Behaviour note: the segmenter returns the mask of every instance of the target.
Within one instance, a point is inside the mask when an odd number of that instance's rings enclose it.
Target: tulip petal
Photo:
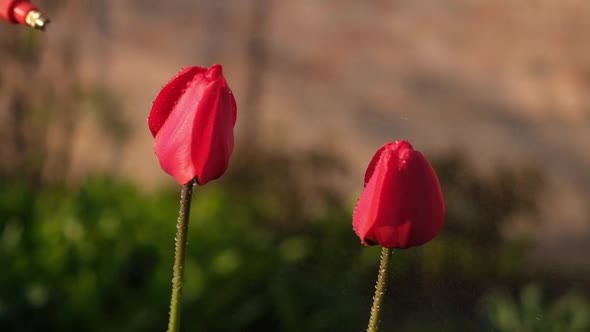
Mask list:
[[[384,162],[384,158],[376,158],[382,150],[381,148],[376,154],[370,164],[371,169],[370,176],[366,182],[365,187],[358,201],[353,213],[353,228],[356,234],[360,237],[361,241],[364,245],[371,244],[376,244],[375,238],[373,235],[373,228],[375,220],[377,219],[380,188],[383,184],[384,172],[373,173],[376,167]],[[367,169],[367,174],[370,172]]]
[[[374,172],[376,165],[380,159],[381,157],[382,152],[387,148],[387,145],[383,145],[383,146],[379,148],[371,160],[369,164],[365,173],[364,183],[365,187],[368,183]]]
[[[232,95],[228,93],[229,89],[224,83],[218,81],[210,85],[200,102],[197,109],[197,114],[194,121],[192,141],[201,143],[192,145],[191,159],[198,171],[197,182],[202,185],[223,175],[229,164],[229,159],[234,147],[234,142],[233,129],[235,121],[235,108],[232,107],[232,101],[235,106],[235,101]]]
[[[196,66],[191,66],[182,70],[163,87],[153,103],[151,111],[148,118],[148,126],[154,138],[155,137],[172,111],[179,99],[186,89],[188,84],[194,79],[196,75],[207,72],[207,68]]]
[[[235,125],[237,118],[237,105],[233,93],[229,87],[228,87],[226,82],[222,75],[222,68],[220,64],[215,64],[206,72],[207,79],[212,80],[221,80],[222,82],[220,87],[221,91],[221,94],[225,96],[229,94],[229,105],[225,99],[223,109],[231,107],[232,125]]]
[[[195,92],[202,94],[201,88],[196,90],[188,88],[189,93],[182,95],[162,126],[155,137],[154,148],[160,162],[162,169],[173,176],[179,183],[184,184],[192,180],[196,174],[196,169],[191,157],[195,119],[197,114],[197,103],[201,97],[195,98]],[[189,88],[200,81],[199,80],[194,80],[189,84]]]

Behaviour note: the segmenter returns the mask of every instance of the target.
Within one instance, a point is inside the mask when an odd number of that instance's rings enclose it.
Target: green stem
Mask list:
[[[380,264],[377,281],[375,288],[375,294],[373,298],[373,303],[370,316],[367,332],[377,332],[378,328],[380,310],[382,305],[383,300],[386,289],[387,279],[389,267],[390,256],[392,251],[388,248],[382,248]]]
[[[175,250],[172,285],[172,291],[169,317],[168,332],[178,332],[180,327],[180,310],[183,282],[185,255],[185,251],[187,243],[187,238],[192,192],[193,194],[194,180],[182,186],[181,194],[179,214],[176,227],[177,229],[175,240]]]

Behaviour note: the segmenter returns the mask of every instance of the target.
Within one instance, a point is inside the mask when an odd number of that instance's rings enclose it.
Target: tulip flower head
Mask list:
[[[364,245],[380,245],[387,248],[406,248],[421,245],[433,239],[440,231],[444,222],[445,207],[441,189],[437,176],[429,163],[419,151],[414,150],[410,143],[404,140],[386,144],[380,148],[372,159],[366,171],[365,178],[365,186],[353,213],[353,229]]]
[[[154,101],[148,120],[148,126],[154,138],[154,148],[162,169],[174,177],[181,184],[185,184],[195,179],[198,184],[202,185],[223,175],[227,168],[234,145],[234,137],[233,130],[236,120],[237,107],[233,95],[222,74],[222,67],[217,64],[209,68],[194,66],[186,68],[179,73],[168,83],[164,86]]]

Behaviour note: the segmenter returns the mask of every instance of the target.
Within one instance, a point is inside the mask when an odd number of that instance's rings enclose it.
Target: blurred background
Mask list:
[[[560,331],[590,331],[590,56],[590,2],[583,0],[494,1],[488,0],[407,1],[154,0],[37,0],[52,22],[45,33],[0,22],[0,281],[0,331],[164,331],[166,326],[179,187],[159,169],[146,121],[152,102],[161,87],[184,66],[220,63],[238,101],[237,145],[228,171],[223,179],[196,190],[191,218],[183,313],[183,331],[362,331],[366,328],[378,265],[379,247],[362,247],[351,229],[351,212],[362,189],[364,170],[374,152],[385,142],[407,138],[433,162],[441,181],[447,205],[446,225],[437,239],[423,247],[395,252],[381,326],[382,331]]]

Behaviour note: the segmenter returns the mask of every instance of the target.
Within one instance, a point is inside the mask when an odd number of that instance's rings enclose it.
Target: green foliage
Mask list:
[[[0,279],[0,331],[161,331],[165,329],[171,273],[175,215],[179,205],[175,193],[167,192],[146,195],[129,186],[97,178],[75,191],[54,188],[36,192],[26,187],[16,185],[4,186],[0,192],[0,263],[3,267]],[[355,263],[361,252],[349,228],[347,215],[333,214],[316,220],[317,225],[308,235],[298,232],[281,234],[255,217],[261,213],[249,202],[233,198],[216,187],[197,189],[189,233],[189,258],[187,262],[183,322],[185,330],[214,331],[243,330],[273,330],[292,331],[301,330],[319,331],[335,327],[363,326],[365,316],[352,313],[364,313],[369,304],[362,300],[357,304],[340,301],[342,293],[349,293],[353,299],[366,291],[356,285],[355,268],[342,275],[342,270]],[[343,313],[348,313],[348,319],[337,318]]]
[[[535,285],[529,285],[521,291],[519,302],[503,292],[494,292],[487,296],[483,302],[484,312],[494,328],[501,332],[581,332],[590,330],[590,303],[579,294],[573,292],[563,295],[550,304],[543,300],[543,294],[541,288]]]
[[[469,239],[476,242],[481,246],[491,247],[503,242],[503,234],[507,232],[510,236],[510,224],[512,217],[522,215],[533,216],[537,208],[537,201],[544,184],[542,175],[537,168],[529,166],[522,166],[498,167],[485,176],[480,175],[460,154],[455,153],[438,158],[433,164],[439,176],[444,194],[447,210],[445,230],[465,239]]]
[[[29,29],[24,29],[12,26],[7,29],[0,32],[0,57],[5,56],[12,56],[17,57],[24,61],[34,61],[36,58],[36,54],[40,48],[40,34],[36,31]]]
[[[190,223],[182,321],[183,331],[360,331],[366,326],[379,256],[379,247],[361,247],[351,228],[351,207],[330,187],[344,171],[337,159],[315,152],[297,159],[288,155],[256,151],[254,160],[238,154],[234,156],[231,173],[219,182],[196,189]],[[0,186],[0,331],[165,331],[169,301],[175,218],[178,208],[178,190],[143,193],[134,186],[105,178],[96,178],[74,189],[60,186],[36,187],[4,180]],[[509,196],[516,201],[508,205],[501,194],[468,196],[464,188],[486,188],[496,183],[464,170],[468,169],[464,161],[450,158],[437,163],[447,199],[448,215],[445,228],[439,237],[424,247],[393,252],[391,279],[382,317],[381,330],[412,331],[443,331],[480,330],[484,324],[473,309],[492,284],[521,281],[527,243],[499,239],[482,241],[478,229],[466,222],[478,223],[487,218],[474,218],[501,207],[496,226],[504,225],[510,217],[525,210],[526,202],[535,198],[520,187],[524,194]],[[523,175],[509,173],[509,177],[517,183],[523,183]],[[469,214],[460,210],[466,208],[457,198],[469,200]]]

